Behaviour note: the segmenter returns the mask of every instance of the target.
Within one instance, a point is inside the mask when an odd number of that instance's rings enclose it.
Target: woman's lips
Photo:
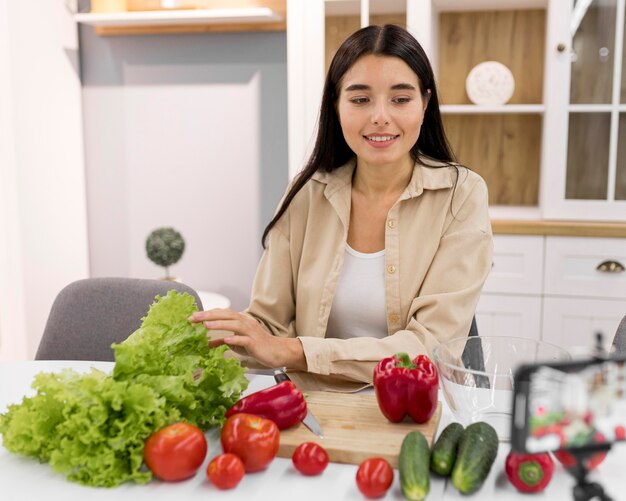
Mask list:
[[[390,135],[377,135],[363,136],[368,144],[375,148],[386,148],[392,144],[398,139],[399,135],[394,135],[388,134]]]

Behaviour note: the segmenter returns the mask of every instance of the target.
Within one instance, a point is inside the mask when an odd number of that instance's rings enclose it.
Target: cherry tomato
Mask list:
[[[615,439],[618,440],[625,440],[626,438],[626,430],[624,426],[622,425],[617,425],[614,430],[615,434]]]
[[[237,455],[230,453],[225,453],[214,458],[209,464],[207,468],[207,476],[211,483],[220,489],[230,489],[235,487],[241,480],[245,471],[243,462]]]
[[[382,497],[392,484],[393,478],[393,470],[388,462],[383,458],[376,457],[367,459],[361,463],[358,469],[356,477],[357,486],[361,492],[365,497],[372,498]]]
[[[276,424],[271,420],[247,413],[241,413],[230,416],[226,421],[221,432],[221,441],[224,452],[236,454],[243,462],[246,472],[254,472],[264,469],[275,457],[279,447],[279,430]]]
[[[325,449],[317,443],[311,442],[306,442],[299,445],[295,450],[292,456],[292,461],[296,469],[301,473],[305,475],[317,475],[323,472],[327,466],[329,461],[329,457]]]
[[[144,462],[155,476],[165,481],[178,481],[193,476],[202,464],[207,452],[207,443],[203,432],[195,426],[184,422],[179,422],[160,429],[152,434],[146,441],[144,447]]]

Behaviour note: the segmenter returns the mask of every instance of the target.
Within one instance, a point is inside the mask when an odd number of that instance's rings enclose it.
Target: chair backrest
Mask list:
[[[619,325],[615,334],[612,345],[613,345],[615,352],[626,356],[626,316],[624,316]]]
[[[202,303],[196,291],[182,283],[158,280],[123,278],[91,278],[74,282],[65,287],[57,296],[52,306],[35,359],[40,360],[85,360],[114,361],[114,354],[110,344],[122,342],[141,325],[141,320],[146,314],[156,295],[164,295],[171,289],[191,294],[195,298],[197,307],[202,310]]]
[[[483,358],[482,344],[479,339],[466,346],[462,354],[462,361],[465,368],[473,370],[485,371],[484,356]],[[489,379],[483,375],[475,374],[474,378],[476,386],[480,388],[490,388]],[[469,332],[467,337],[479,337],[476,319],[474,315]]]

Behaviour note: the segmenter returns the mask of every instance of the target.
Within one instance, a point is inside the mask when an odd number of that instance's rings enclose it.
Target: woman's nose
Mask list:
[[[374,107],[371,120],[373,124],[379,126],[384,125],[388,125],[390,122],[388,111],[384,104],[381,104]]]

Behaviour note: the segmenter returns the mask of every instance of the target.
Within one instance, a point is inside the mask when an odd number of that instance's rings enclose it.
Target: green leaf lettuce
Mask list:
[[[206,331],[202,325],[191,325],[187,319],[196,309],[193,296],[178,293],[172,290],[164,297],[157,297],[139,329],[120,344],[114,346],[116,363],[112,376],[93,369],[85,375],[68,369],[56,374],[41,373],[36,376],[32,386],[38,394],[9,407],[7,412],[0,416],[0,432],[3,436],[3,444],[9,451],[50,462],[53,469],[67,475],[68,479],[87,485],[111,487],[132,479],[140,484],[150,480],[152,473],[142,468],[144,442],[155,430],[177,421],[187,421],[204,429],[223,423],[226,410],[240,397],[248,384],[238,360],[224,358],[225,346],[214,350],[208,347]]]

